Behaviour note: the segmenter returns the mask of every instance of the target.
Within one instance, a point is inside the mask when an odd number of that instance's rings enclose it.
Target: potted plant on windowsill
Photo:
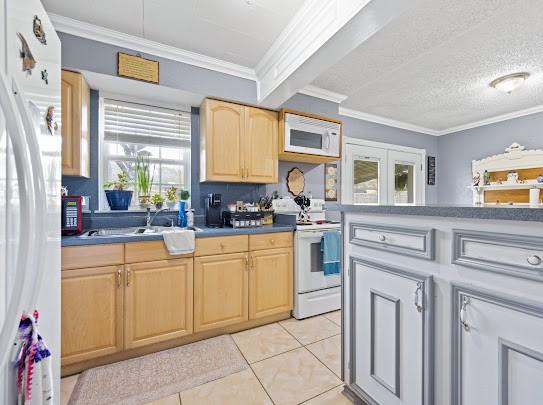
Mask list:
[[[153,179],[154,173],[151,175],[150,169],[150,165],[149,156],[139,154],[136,159],[135,172],[136,170],[136,185],[138,193],[139,205],[143,208],[148,208],[151,203],[151,190]]]
[[[177,201],[177,193],[178,189],[174,186],[169,187],[171,188],[166,189],[166,203],[167,207],[171,210],[175,209],[175,208]]]
[[[129,190],[125,190],[129,182],[127,173],[123,171],[117,175],[117,180],[110,181],[104,184],[106,197],[111,210],[127,210],[130,205],[132,197],[133,191]]]
[[[157,210],[158,210],[162,209],[164,201],[164,197],[159,193],[155,193],[151,198],[151,201],[154,205],[156,209]]]

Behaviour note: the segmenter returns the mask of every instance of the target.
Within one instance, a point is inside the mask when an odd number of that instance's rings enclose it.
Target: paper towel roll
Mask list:
[[[529,199],[530,207],[539,207],[540,205],[540,189],[538,188],[531,188],[530,190]]]

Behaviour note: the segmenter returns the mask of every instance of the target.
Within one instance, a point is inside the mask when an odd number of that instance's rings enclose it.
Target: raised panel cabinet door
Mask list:
[[[529,303],[521,297],[511,297],[499,293],[471,288],[462,288],[452,288],[455,299],[453,322],[454,343],[453,348],[453,403],[461,405],[516,405],[541,403],[543,396],[543,303]]]
[[[236,253],[195,258],[194,291],[194,331],[198,332],[240,323],[248,320],[248,253]]]
[[[61,82],[61,115],[62,155],[62,174],[71,176],[90,177],[90,91],[86,82],[80,73],[63,70]]]
[[[126,272],[125,279],[125,348],[134,348],[180,337],[191,334],[193,329],[192,319],[193,311],[193,259],[184,259],[166,260],[128,265],[124,266]]]
[[[67,270],[61,272],[61,357],[62,365],[66,365],[111,354],[123,350],[123,266],[109,266],[107,267]]]
[[[428,405],[432,404],[430,366],[431,329],[429,313],[431,309],[431,278],[402,270],[387,265],[377,264],[357,258],[352,261],[350,273],[351,319],[351,358],[352,370],[350,382],[367,402],[383,404],[413,404]]]
[[[250,260],[249,283],[249,319],[256,319],[280,313],[286,312],[291,310],[293,305],[293,255],[292,248],[280,248],[276,249],[264,250],[251,252]]]
[[[216,100],[205,99],[201,114],[201,128],[203,132],[200,139],[201,147],[202,181],[242,181],[242,159],[241,140],[244,129],[244,107],[240,105]]]
[[[244,181],[259,183],[278,183],[278,113],[273,111],[251,107],[245,107],[245,129],[242,140],[242,145],[244,148]]]

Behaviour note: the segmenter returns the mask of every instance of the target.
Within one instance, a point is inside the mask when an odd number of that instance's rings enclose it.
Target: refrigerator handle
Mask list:
[[[0,107],[5,117],[7,134],[11,142],[16,169],[20,204],[19,210],[20,224],[19,244],[17,252],[15,272],[11,286],[11,297],[7,303],[5,317],[0,329],[0,347],[6,349],[12,347],[22,313],[30,309],[35,302],[36,295],[41,282],[41,270],[39,264],[44,252],[46,237],[46,201],[45,184],[37,135],[27,107],[23,99],[18,86],[14,79],[12,90],[4,74],[0,71]],[[0,350],[0,368],[4,366],[13,350]]]

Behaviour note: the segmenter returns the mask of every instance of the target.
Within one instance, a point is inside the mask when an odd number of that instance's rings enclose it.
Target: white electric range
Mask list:
[[[300,319],[340,309],[341,305],[341,274],[324,275],[323,268],[323,256],[321,250],[321,240],[325,231],[334,230],[341,232],[341,223],[325,221],[324,200],[312,199],[308,212],[310,221],[305,223],[298,223],[295,231],[294,264],[294,300],[293,317]],[[298,216],[300,209],[292,199],[287,197],[274,201],[274,209],[276,213],[294,215]]]

